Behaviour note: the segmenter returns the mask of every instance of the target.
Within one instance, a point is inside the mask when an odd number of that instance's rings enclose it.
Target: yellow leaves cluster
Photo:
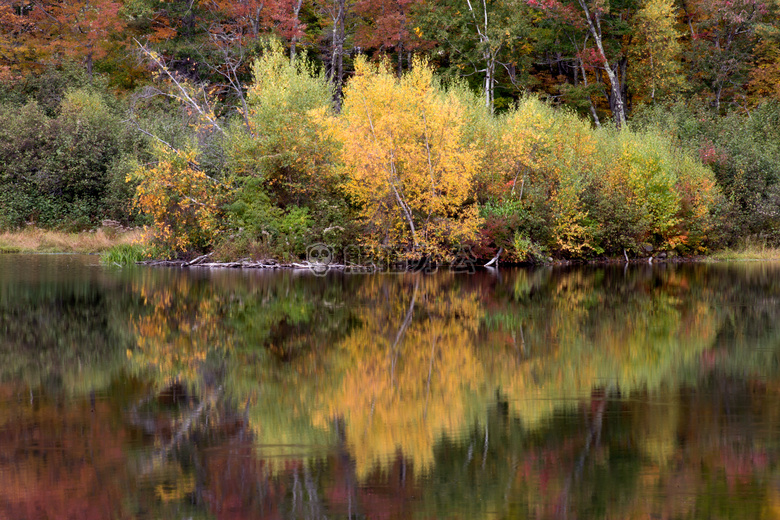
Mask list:
[[[524,100],[506,116],[502,138],[504,162],[501,166],[505,177],[511,181],[517,197],[532,191],[538,196],[546,197],[541,203],[552,209],[552,237],[559,251],[578,256],[590,247],[591,231],[585,223],[589,215],[583,204],[582,196],[587,186],[587,159],[595,154],[595,141],[591,130],[584,122],[573,115],[565,112],[554,112],[552,108],[536,99],[530,98]]]
[[[480,150],[462,140],[464,125],[464,107],[454,93],[443,91],[436,86],[431,69],[421,60],[415,61],[412,71],[397,79],[386,66],[370,64],[362,58],[356,62],[356,75],[344,89],[343,111],[339,117],[331,120],[331,131],[342,145],[341,158],[347,178],[347,191],[363,208],[362,216],[371,228],[365,244],[376,248],[388,244],[413,257],[425,255],[450,258],[452,247],[474,238],[479,224],[476,206],[468,201],[474,176],[480,164]]]
[[[682,68],[681,60],[682,48],[679,41],[680,35],[676,28],[676,9],[672,0],[650,0],[637,13],[634,18],[636,33],[628,52],[633,64],[629,69],[629,76],[640,98],[649,101],[654,101],[663,96],[680,90],[684,86],[685,80],[681,72]]]
[[[391,294],[385,304],[363,307],[361,313],[362,327],[355,330],[341,343],[337,352],[349,369],[344,373],[339,388],[321,395],[315,423],[325,426],[334,417],[343,417],[347,444],[356,462],[356,472],[359,478],[366,478],[376,466],[385,467],[393,462],[399,451],[421,474],[432,468],[434,445],[443,436],[455,436],[468,426],[468,394],[477,391],[484,378],[474,345],[481,312],[476,293],[463,294],[453,285],[454,275],[434,277],[418,276],[415,280],[401,279],[389,285],[381,280],[363,285],[364,297],[372,298],[380,283]]]
[[[174,253],[202,247],[213,239],[218,230],[219,222],[218,217],[221,186],[199,169],[196,160],[196,150],[175,151],[157,147],[158,163],[152,167],[142,167],[136,170],[129,180],[139,180],[135,197],[135,204],[138,209],[152,217],[154,224],[149,231],[149,238],[170,253]]]

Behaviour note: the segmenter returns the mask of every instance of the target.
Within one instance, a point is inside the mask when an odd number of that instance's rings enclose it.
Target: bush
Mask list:
[[[110,218],[127,223],[131,218],[129,207],[129,193],[123,186],[127,168],[120,167],[131,151],[125,138],[124,127],[100,94],[90,88],[67,92],[58,108],[58,116],[51,118],[34,100],[20,107],[8,104],[0,106],[0,188],[0,228],[17,228],[30,221],[43,227],[77,231],[93,227],[103,219]]]
[[[331,104],[332,94],[326,79],[315,71],[313,67],[304,57],[299,57],[292,65],[279,43],[272,43],[261,58],[255,61],[253,67],[254,83],[248,88],[247,99],[250,112],[247,117],[249,130],[245,122],[235,122],[227,142],[227,164],[233,176],[237,179],[253,177],[263,180],[264,191],[276,206],[300,205],[310,201],[327,186],[329,178],[328,161],[331,151],[326,139],[322,138],[321,126],[312,111],[327,111]]]
[[[210,248],[222,229],[223,219],[221,210],[222,202],[229,187],[207,176],[199,167],[196,160],[197,149],[175,151],[158,146],[156,150],[157,160],[155,165],[141,167],[132,174],[137,184],[134,205],[153,220],[147,239],[166,256],[175,256],[183,252],[202,251]]]
[[[593,189],[588,191],[593,210],[590,215],[598,224],[597,239],[601,247],[615,254],[624,249],[640,252],[645,243],[661,249],[676,249],[687,252],[700,252],[713,223],[711,213],[720,196],[712,173],[689,153],[673,145],[668,138],[653,132],[636,132],[628,129],[618,132],[606,128],[596,133],[599,139],[594,165]]]
[[[219,246],[220,256],[234,259],[238,256],[263,257],[276,256],[288,259],[302,256],[312,240],[311,233],[313,223],[308,208],[292,206],[284,210],[272,204],[260,180],[251,178],[244,180],[243,185],[235,190],[232,195],[236,200],[226,207],[229,229],[233,230],[228,237]]]
[[[526,98],[506,115],[498,117],[499,129],[490,139],[501,141],[487,146],[500,156],[501,162],[492,157],[485,160],[494,169],[488,190],[492,197],[480,207],[485,221],[477,250],[482,255],[503,247],[518,260],[525,261],[549,251],[567,258],[582,258],[605,253],[616,255],[627,249],[640,253],[649,244],[656,248],[693,252],[703,251],[713,227],[713,211],[718,208],[722,200],[713,175],[691,152],[679,146],[677,140],[653,131],[605,128],[595,130],[573,113],[555,109],[533,98]]]
[[[715,230],[722,245],[734,245],[746,236],[751,236],[780,245],[780,103],[773,102],[761,105],[751,113],[734,112],[721,117],[707,109],[679,103],[669,106],[649,107],[639,111],[634,119],[634,126],[665,133],[681,147],[698,156],[700,160],[714,171],[717,183],[726,198],[718,203],[719,222]]]

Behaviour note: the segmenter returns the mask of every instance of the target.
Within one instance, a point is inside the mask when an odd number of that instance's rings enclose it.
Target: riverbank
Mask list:
[[[295,262],[284,262],[269,258],[257,260],[246,258],[238,260],[214,261],[211,254],[203,255],[190,260],[179,259],[175,260],[152,259],[137,261],[130,255],[124,255],[118,251],[105,262],[120,265],[131,263],[148,266],[163,267],[221,269],[270,269],[311,270],[319,274],[331,271],[340,271],[365,274],[379,272],[425,272],[429,273],[446,270],[457,272],[472,272],[476,269],[483,268],[493,269],[498,266],[488,266],[483,258],[464,263],[448,264],[439,264],[423,262],[401,262],[378,265],[373,263],[365,264],[345,264],[337,262],[324,263],[302,260]],[[760,253],[750,250],[742,251],[728,250],[711,255],[643,257],[604,257],[587,260],[576,260],[554,259],[540,263],[514,262],[500,262],[501,267],[532,267],[551,266],[555,267],[578,266],[634,265],[643,264],[669,264],[744,261],[767,261],[780,260],[780,249],[768,249]],[[109,255],[116,250],[112,249]]]
[[[117,255],[110,257],[110,263],[134,263],[143,257],[141,243],[143,232],[139,229],[126,230],[121,228],[105,226],[94,230],[77,233],[69,233],[30,227],[17,231],[8,231],[0,233],[0,253],[66,253],[93,254],[113,252]],[[641,258],[630,258],[628,264],[651,262],[651,263],[719,261],[771,261],[780,260],[780,249],[757,243],[747,242],[738,247],[715,251],[705,256],[662,258],[657,257]],[[311,264],[305,261],[295,262],[283,262],[271,259],[257,260],[244,259],[220,262],[213,261],[210,255],[205,255],[189,260],[149,260],[137,262],[148,265],[182,267],[223,268],[254,268],[277,269],[282,268],[303,269],[316,268],[317,264]],[[623,257],[593,259],[584,261],[553,260],[546,265],[600,264],[626,263]],[[328,268],[341,271],[348,266],[335,263]],[[510,263],[501,262],[502,265],[526,265]],[[131,249],[138,254],[124,254]],[[482,266],[483,262],[477,261],[474,266]]]
[[[115,246],[127,245],[139,242],[142,236],[142,231],[137,229],[127,230],[104,226],[95,230],[76,233],[71,233],[42,229],[30,226],[18,231],[7,231],[0,233],[0,253],[74,253],[91,254],[104,252]]]

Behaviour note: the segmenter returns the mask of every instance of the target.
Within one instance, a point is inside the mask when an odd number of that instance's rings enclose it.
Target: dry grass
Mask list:
[[[29,227],[19,231],[5,232],[0,233],[0,253],[6,252],[39,253],[98,253],[117,245],[137,243],[142,238],[142,230],[119,232],[111,228],[100,228],[93,232],[70,233],[46,230],[33,227]]]
[[[780,260],[780,248],[768,246],[764,242],[753,240],[746,240],[736,248],[716,252],[713,256],[714,260],[725,261],[765,261]]]

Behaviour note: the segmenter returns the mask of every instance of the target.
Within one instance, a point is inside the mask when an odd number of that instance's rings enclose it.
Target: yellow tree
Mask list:
[[[634,18],[635,30],[635,40],[629,52],[633,65],[628,73],[634,87],[644,99],[652,101],[665,94],[675,92],[682,86],[684,79],[681,74],[681,46],[679,42],[680,35],[675,26],[675,8],[671,0],[649,0]]]
[[[347,191],[362,207],[362,215],[369,228],[365,244],[371,247],[389,246],[397,253],[410,257],[430,256],[448,258],[452,247],[474,238],[479,224],[476,205],[468,201],[474,176],[478,168],[480,153],[475,147],[464,143],[464,106],[452,92],[444,92],[436,86],[431,69],[423,61],[415,60],[412,71],[398,79],[386,65],[375,66],[360,58],[356,63],[356,73],[345,88],[342,114],[331,125],[342,145],[342,161],[347,177]]]

